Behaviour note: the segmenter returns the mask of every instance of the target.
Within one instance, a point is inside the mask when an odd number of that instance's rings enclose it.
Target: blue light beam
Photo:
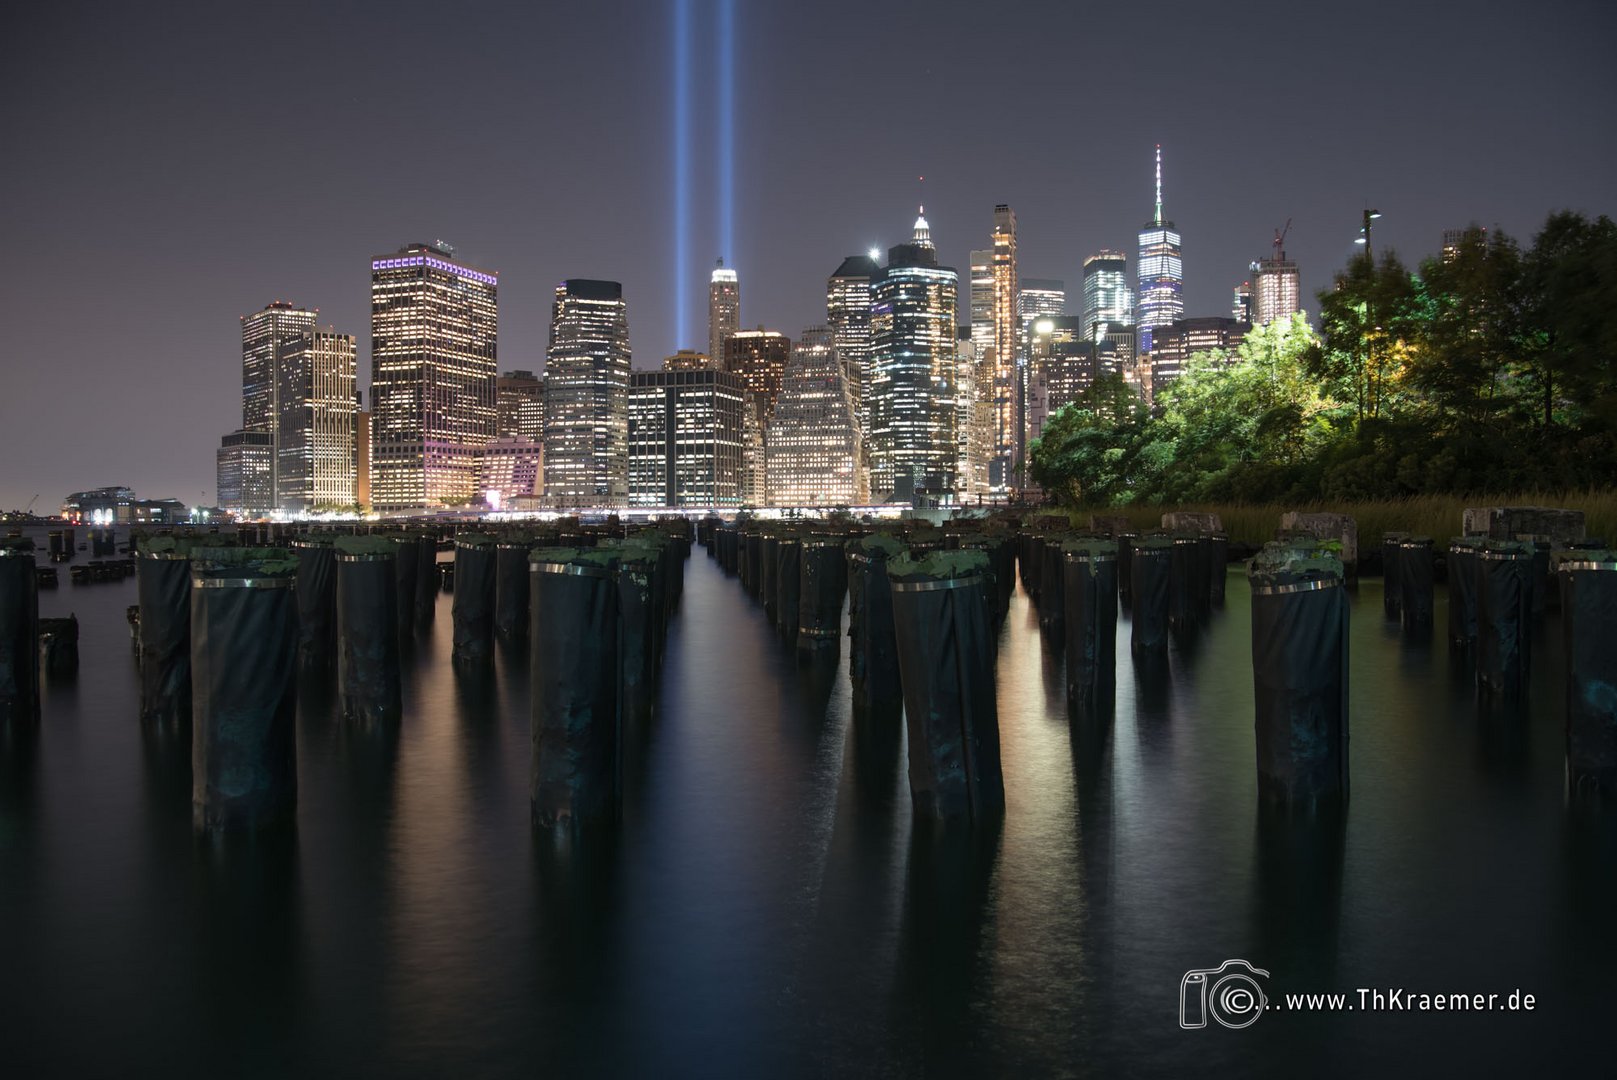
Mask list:
[[[688,347],[689,310],[688,282],[690,267],[688,250],[690,206],[690,104],[691,0],[674,0],[673,75],[674,208],[674,270],[676,339],[674,349]]]
[[[726,265],[734,267],[737,261],[734,246],[734,154],[735,132],[734,103],[734,31],[735,13],[733,0],[719,0],[719,56],[718,61],[719,81],[719,182],[718,186],[721,254],[726,259]]]

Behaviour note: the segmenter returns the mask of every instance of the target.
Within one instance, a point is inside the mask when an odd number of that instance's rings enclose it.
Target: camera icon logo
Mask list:
[[[1184,1029],[1206,1028],[1209,1015],[1223,1027],[1235,1029],[1251,1026],[1263,1013],[1269,1003],[1259,978],[1266,980],[1270,973],[1254,967],[1244,960],[1231,958],[1215,969],[1192,969],[1183,976],[1179,995],[1179,1024]]]

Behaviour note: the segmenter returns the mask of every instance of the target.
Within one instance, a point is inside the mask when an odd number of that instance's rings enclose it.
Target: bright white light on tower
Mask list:
[[[874,261],[879,261],[880,255],[880,249],[876,247],[871,247],[868,252],[869,257]]]

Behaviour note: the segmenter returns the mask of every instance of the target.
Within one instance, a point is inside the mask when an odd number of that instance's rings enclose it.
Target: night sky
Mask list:
[[[446,239],[466,262],[501,273],[500,369],[542,367],[553,284],[565,276],[622,280],[636,367],[653,367],[678,347],[705,347],[705,276],[721,248],[718,18],[713,0],[691,2],[691,201],[684,340],[675,304],[674,2],[575,4],[8,4],[0,34],[0,205],[9,254],[0,270],[6,392],[0,395],[0,506],[54,512],[69,491],[123,482],[145,496],[212,503],[217,439],[240,424],[239,317],[279,298],[310,306],[360,341],[360,385],[369,379],[368,259],[416,240]],[[1426,4],[771,2],[735,3],[733,263],[742,277],[742,322],[796,334],[824,317],[824,280],[845,255],[905,240],[922,197],[942,261],[965,271],[970,249],[986,246],[996,201],[1018,213],[1022,276],[1066,279],[1073,312],[1083,257],[1105,246],[1129,252],[1151,209],[1151,148],[1163,144],[1167,211],[1184,235],[1187,314],[1228,314],[1230,293],[1286,219],[1308,302],[1347,258],[1366,202],[1384,212],[1374,237],[1413,262],[1437,249],[1442,229],[1477,221],[1528,240],[1552,209],[1617,213],[1617,6],[1607,2]]]

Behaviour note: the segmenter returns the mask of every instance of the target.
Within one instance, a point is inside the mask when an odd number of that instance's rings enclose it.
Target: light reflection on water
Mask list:
[[[1008,810],[1002,825],[971,837],[931,835],[911,823],[901,725],[852,715],[845,664],[800,664],[750,600],[697,549],[670,636],[658,715],[626,739],[624,821],[613,834],[564,845],[528,825],[528,665],[521,649],[501,649],[488,677],[450,666],[450,597],[439,597],[435,626],[406,654],[405,719],[397,733],[353,730],[338,722],[328,686],[300,688],[298,833],[289,842],[199,847],[189,832],[189,744],[141,731],[124,610],[134,584],[68,586],[41,595],[44,615],[79,611],[83,667],[77,683],[48,686],[41,731],[0,740],[0,914],[9,957],[0,968],[0,1050],[27,1075],[127,1072],[131,1062],[161,1061],[174,1072],[730,1075],[1055,1075],[1199,1068],[1277,1073],[1408,1069],[1410,1061],[1491,1071],[1589,1060],[1615,997],[1606,969],[1617,952],[1617,833],[1609,816],[1569,812],[1563,804],[1560,653],[1553,633],[1540,632],[1529,693],[1515,706],[1480,705],[1446,643],[1441,592],[1432,637],[1412,640],[1383,620],[1376,582],[1363,584],[1352,625],[1352,798],[1345,820],[1286,823],[1257,813],[1247,590],[1239,572],[1205,632],[1175,643],[1165,672],[1134,669],[1121,616],[1114,723],[1099,733],[1076,732],[1066,719],[1060,657],[1041,642],[1031,604],[1018,590],[1001,634],[997,684]],[[1537,1012],[1505,1015],[1268,1015],[1246,1032],[1177,1029],[1179,977],[1235,956],[1273,971],[1270,993],[1376,987],[1537,993]]]

